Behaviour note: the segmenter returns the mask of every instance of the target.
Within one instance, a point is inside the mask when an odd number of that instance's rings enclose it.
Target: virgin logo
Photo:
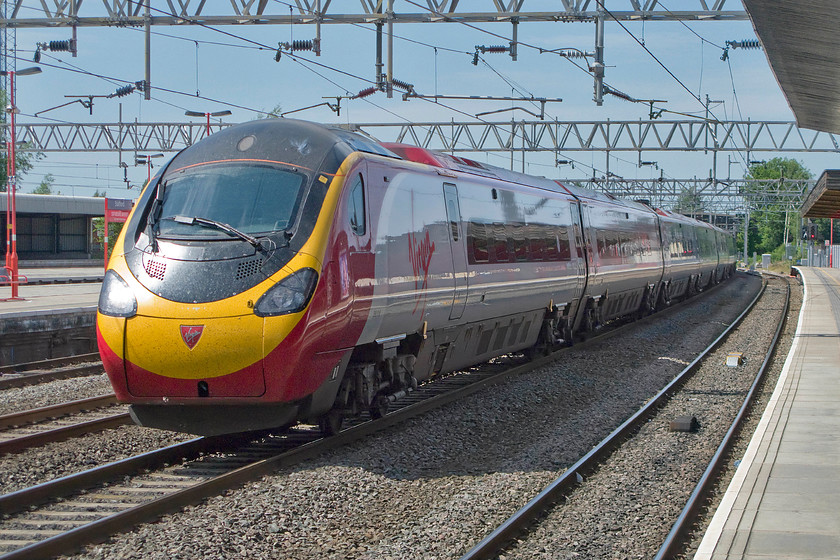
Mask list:
[[[204,329],[203,325],[194,326],[182,325],[181,324],[180,329],[181,336],[184,342],[191,351],[201,338]]]
[[[425,291],[428,286],[428,278],[431,260],[435,249],[435,244],[430,239],[429,230],[425,230],[425,237],[418,240],[417,236],[410,232],[408,236],[409,246],[409,258],[413,270],[415,281],[415,307],[412,313],[416,312],[421,301],[425,299]]]

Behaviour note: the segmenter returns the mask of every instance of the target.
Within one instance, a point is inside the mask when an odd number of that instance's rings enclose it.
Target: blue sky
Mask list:
[[[300,55],[330,69],[284,57],[275,63],[273,50],[211,30],[184,26],[155,26],[152,41],[152,84],[184,95],[155,90],[151,102],[136,93],[121,99],[96,99],[92,116],[78,103],[43,114],[60,122],[117,122],[121,102],[124,121],[185,122],[184,110],[207,111],[232,110],[227,122],[244,122],[280,104],[284,112],[322,102],[324,96],[348,96],[372,84],[375,54],[373,26],[323,25],[321,58],[305,52]],[[634,97],[664,99],[669,110],[702,115],[704,108],[692,95],[725,101],[712,109],[720,119],[794,120],[761,50],[731,50],[729,63],[720,60],[725,41],[755,38],[750,22],[741,22],[633,23],[625,25],[684,85],[671,76],[616,22],[607,22],[605,44],[606,82]],[[559,97],[565,101],[547,106],[547,115],[563,120],[647,119],[648,107],[607,96],[601,108],[592,101],[593,78],[565,59],[521,45],[516,63],[506,54],[485,54],[477,67],[470,63],[475,46],[504,44],[498,37],[456,23],[396,25],[394,75],[424,94]],[[118,87],[144,78],[144,36],[142,30],[118,28],[79,28],[79,57],[64,53],[43,53],[41,75],[21,77],[18,82],[19,122],[50,122],[31,115],[69,101],[64,95],[107,95]],[[404,101],[378,93],[363,100],[343,100],[339,118],[325,106],[297,113],[294,117],[323,122],[467,121],[467,115],[511,106],[510,102],[445,102],[448,107],[419,100]],[[113,197],[134,197],[138,190],[125,190],[116,154],[51,154],[20,182],[22,192],[31,192],[48,172],[55,176],[55,188],[64,194],[89,195],[97,189]],[[594,48],[595,25],[590,23],[520,24],[519,41],[542,49],[573,48],[590,51]],[[529,155],[526,161],[529,173],[556,178],[578,178],[605,174],[604,154],[569,153],[564,156],[579,161],[575,166],[554,167],[552,154]],[[710,155],[649,152],[642,159],[657,161],[664,175],[677,178],[706,177],[712,164]],[[242,26],[222,27],[218,29],[273,48],[279,41],[314,38],[314,26]],[[69,38],[69,29],[34,29],[17,31],[18,69],[31,66],[35,43]],[[658,178],[660,170],[638,166],[635,153],[620,153],[610,159],[610,172],[629,178]],[[795,155],[817,175],[826,167],[837,167],[837,155]],[[742,177],[744,155],[729,167],[725,153],[718,160],[719,177]],[[124,154],[132,184],[142,183],[147,169],[133,166],[133,154]],[[511,162],[507,155],[472,155],[476,159],[505,167]],[[483,30],[509,37],[510,24],[479,24]],[[116,81],[65,70],[71,66],[88,73],[110,77]],[[492,120],[508,120],[512,112],[486,117]],[[517,119],[531,117],[516,111]],[[753,155],[765,160],[773,154]]]

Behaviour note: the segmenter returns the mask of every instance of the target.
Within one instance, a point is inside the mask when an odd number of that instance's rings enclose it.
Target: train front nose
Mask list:
[[[163,318],[138,315],[127,320],[124,351],[127,389],[132,396],[138,398],[163,398],[182,399],[212,397],[258,397],[264,394],[266,389],[263,367],[263,320],[253,315],[247,316],[215,318]]]

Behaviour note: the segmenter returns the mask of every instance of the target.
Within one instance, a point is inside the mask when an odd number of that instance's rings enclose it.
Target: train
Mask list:
[[[96,330],[100,355],[119,402],[130,403],[131,418],[139,425],[204,435],[278,429],[302,422],[319,426],[327,435],[338,432],[345,418],[366,414],[377,417],[427,379],[510,353],[542,354],[585,337],[616,318],[645,315],[730,277],[736,269],[734,237],[715,226],[648,205],[410,145],[380,142],[345,128],[289,119],[266,119],[231,126],[182,150],[163,167],[142,191],[115,245],[105,275],[98,304]]]

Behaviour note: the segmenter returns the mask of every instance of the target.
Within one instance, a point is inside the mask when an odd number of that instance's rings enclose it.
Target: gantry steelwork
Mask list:
[[[269,24],[296,24],[407,23],[484,22],[569,22],[594,21],[598,16],[598,3],[594,0],[473,0],[463,3],[452,0],[358,0],[356,12],[349,12],[351,2],[333,2],[329,0],[292,0],[293,11],[285,3],[250,0],[231,0],[227,2],[207,2],[203,0],[168,0],[155,2],[150,15],[150,25],[174,25],[193,24],[216,25]],[[147,21],[144,1],[110,0],[84,3],[80,0],[16,0],[0,25],[22,28],[68,26],[143,26]],[[748,20],[740,1],[731,0],[727,11],[727,0],[696,0],[681,3],[680,10],[669,10],[654,0],[605,0],[604,5],[618,20],[677,21],[719,21]]]
[[[650,121],[565,121],[362,123],[341,126],[362,131],[382,141],[407,143],[431,149],[462,154],[488,152],[660,152],[664,151],[723,152],[840,153],[840,138],[834,134],[797,128],[793,121],[677,121],[655,120]],[[45,152],[175,151],[194,143],[207,135],[207,123],[90,123],[18,124],[17,137],[29,144],[29,149]],[[210,123],[211,133],[231,125],[227,123]]]
[[[404,142],[458,154],[481,152],[580,152],[631,151],[792,152],[839,152],[837,138],[831,134],[797,129],[794,123],[750,121],[724,122],[682,121],[520,122],[511,127],[511,123],[484,123],[350,124],[347,128],[364,131],[383,141]],[[658,207],[677,208],[687,199],[702,201],[702,213],[735,215],[750,209],[785,212],[798,207],[815,182],[811,180],[769,180],[675,179],[671,178],[631,180],[610,176],[570,181],[583,187],[606,192],[622,198],[643,199]],[[104,123],[100,124],[19,124],[17,134],[26,144],[26,149],[44,152],[173,152],[192,144],[207,136],[207,123]],[[231,125],[227,123],[210,123],[210,133],[216,132]],[[705,132],[710,132],[707,144]]]
[[[797,180],[787,179],[765,180],[676,179],[668,178],[643,180],[595,177],[590,179],[567,181],[581,187],[608,193],[621,198],[646,201],[653,206],[671,209],[678,208],[684,213],[709,214],[724,214],[733,215],[757,209],[772,212],[785,212],[799,208],[809,191],[815,184],[816,180]],[[699,201],[698,207],[692,209],[692,201]]]
[[[474,152],[524,151],[529,152],[557,151],[570,152],[612,151],[635,152],[645,151],[840,152],[840,137],[829,133],[799,129],[793,121],[713,121],[697,120],[669,121],[665,120],[609,121],[524,121],[490,122],[362,123],[354,126],[374,136],[443,151]]]

